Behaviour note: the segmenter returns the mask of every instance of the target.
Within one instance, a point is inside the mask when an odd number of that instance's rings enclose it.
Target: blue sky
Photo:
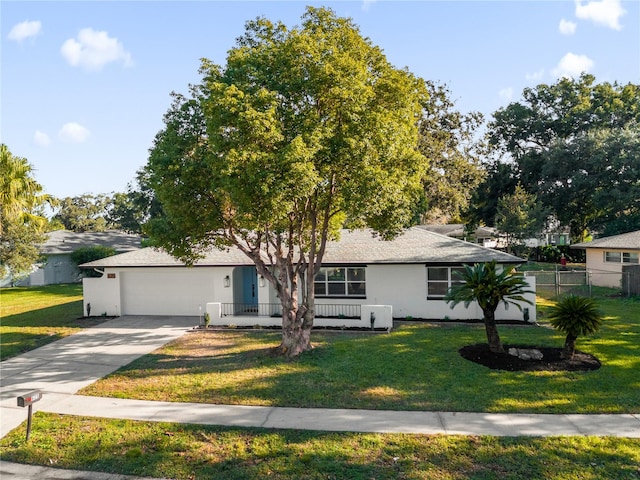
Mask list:
[[[488,117],[499,108],[519,99],[524,88],[543,83],[554,83],[562,76],[577,76],[582,70],[595,75],[598,82],[640,83],[640,4],[637,0],[489,1],[388,1],[378,0],[327,2],[269,1],[206,1],[180,2],[158,1],[2,1],[0,5],[1,56],[0,139],[15,155],[28,158],[46,192],[58,197],[125,191],[137,170],[145,164],[155,135],[163,127],[162,118],[170,104],[170,91],[187,93],[189,84],[199,82],[198,69],[202,56],[224,66],[227,52],[244,31],[245,21],[261,16],[293,26],[299,24],[306,5],[331,7],[338,15],[351,17],[366,37],[383,49],[390,62],[426,79],[447,84],[459,111],[480,111]]]

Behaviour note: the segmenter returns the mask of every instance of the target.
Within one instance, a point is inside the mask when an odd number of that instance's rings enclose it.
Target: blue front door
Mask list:
[[[257,282],[257,272],[255,268],[251,267],[242,267],[242,302],[244,305],[243,311],[248,312],[257,312],[258,299]]]

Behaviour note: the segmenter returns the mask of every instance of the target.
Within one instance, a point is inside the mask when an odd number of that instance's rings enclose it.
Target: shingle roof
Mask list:
[[[141,237],[138,235],[134,235],[116,231],[78,233],[65,230],[58,230],[49,233],[47,241],[40,247],[40,252],[47,255],[54,254],[64,254],[71,253],[79,248],[85,247],[102,246],[112,247],[118,252],[125,252],[141,248]]]
[[[328,243],[323,261],[326,264],[381,264],[420,263],[441,264],[478,263],[495,260],[499,263],[523,263],[524,260],[509,254],[414,227],[408,230],[394,240],[386,241],[374,237],[370,230],[343,231],[340,240]],[[109,257],[82,265],[87,268],[100,267],[148,267],[179,266],[184,265],[163,251],[151,248]],[[197,262],[195,266],[210,266],[223,265],[227,266],[252,265],[252,261],[238,250],[232,248],[224,251],[213,250],[203,259]]]
[[[444,235],[455,237],[461,237],[465,236],[465,224],[425,224],[416,226],[416,227]],[[495,228],[491,227],[480,226],[475,230],[474,235],[477,237],[498,236],[498,232]]]
[[[640,230],[623,234],[596,239],[590,242],[579,243],[571,245],[571,248],[602,248],[617,249],[640,250]]]

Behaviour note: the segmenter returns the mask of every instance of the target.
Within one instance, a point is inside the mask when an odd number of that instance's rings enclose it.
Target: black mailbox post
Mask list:
[[[17,397],[17,405],[20,407],[28,407],[27,431],[26,435],[26,439],[28,442],[30,435],[32,419],[32,404],[42,399],[42,394],[40,390],[35,390],[22,395]]]

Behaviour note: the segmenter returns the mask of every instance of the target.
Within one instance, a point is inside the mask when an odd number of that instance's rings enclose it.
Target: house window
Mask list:
[[[622,254],[622,262],[625,263],[634,264],[638,264],[639,262],[639,253],[634,253],[626,252]]]
[[[456,273],[465,269],[461,267],[427,267],[427,299],[443,299],[450,287],[457,284],[464,283],[457,278]]]
[[[621,252],[612,252],[606,251],[604,255],[605,255],[605,262],[620,263],[622,257]]]
[[[366,297],[365,267],[322,267],[316,276],[314,282],[314,287],[315,295],[319,297],[341,297],[362,298]]]

